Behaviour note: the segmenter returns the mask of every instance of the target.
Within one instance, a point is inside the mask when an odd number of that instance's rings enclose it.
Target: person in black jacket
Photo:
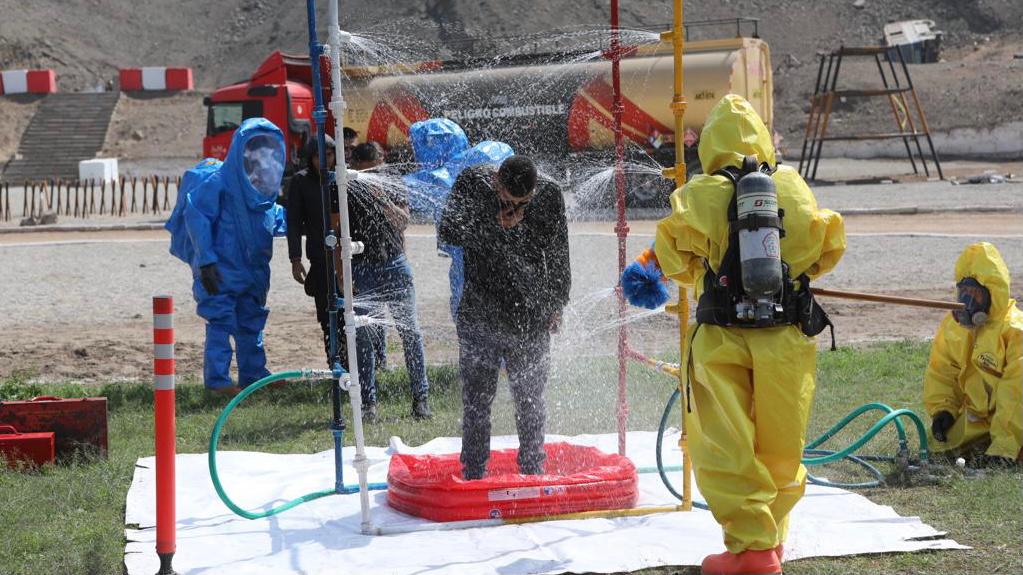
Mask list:
[[[559,330],[564,306],[568,303],[571,280],[567,226],[562,193],[555,182],[538,178],[535,166],[528,157],[518,155],[507,158],[498,169],[486,164],[467,169],[457,179],[444,210],[439,230],[441,241],[464,248],[465,268],[465,288],[456,323],[460,349],[460,368],[463,387],[463,428],[461,460],[465,480],[483,478],[490,450],[490,410],[502,361],[507,371],[514,403],[519,442],[518,466],[522,474],[543,474],[545,458],[544,431],[546,416],[543,394],[549,372],[550,334]]]
[[[323,205],[320,186],[320,170],[317,140],[312,138],[306,149],[307,167],[295,173],[289,184],[287,212],[288,229],[287,234],[289,256],[295,281],[304,285],[305,293],[314,299],[317,319],[321,327],[328,367],[332,367],[333,362],[329,354],[329,326],[328,305],[329,289],[324,241],[325,235]],[[364,420],[372,423],[375,419],[375,405],[366,387],[372,384],[372,364],[360,362],[359,369],[360,384],[363,390],[363,408]],[[346,339],[343,330],[343,313],[338,313],[338,349],[342,365],[347,369]],[[359,328],[357,332],[357,347],[360,352],[367,351],[371,354],[373,345],[366,328]],[[326,136],[328,170],[333,170],[335,166],[335,144],[333,139]],[[340,210],[336,190],[330,197],[331,214],[336,216]],[[302,259],[302,235],[306,236],[305,253],[310,265],[307,272]],[[338,296],[342,295],[340,282],[337,286]],[[337,275],[340,280],[340,268]]]
[[[419,420],[433,417],[428,401],[429,383],[427,377],[423,339],[418,321],[413,274],[405,254],[404,233],[409,221],[408,193],[399,179],[387,177],[383,151],[372,141],[355,146],[351,157],[354,170],[348,189],[348,204],[352,239],[364,243],[364,250],[353,258],[353,279],[362,299],[378,309],[386,306],[395,320],[395,327],[401,338],[412,398],[411,415]],[[376,396],[375,381],[370,380],[362,387],[369,390],[362,400],[370,406],[374,405]],[[377,356],[360,347],[359,365],[374,366]],[[364,328],[378,348],[384,345],[383,333],[376,335],[372,325]],[[368,373],[375,374],[375,369],[368,369]]]

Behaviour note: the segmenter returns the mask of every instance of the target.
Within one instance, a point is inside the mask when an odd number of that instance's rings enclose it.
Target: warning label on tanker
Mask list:
[[[538,116],[556,116],[566,114],[566,106],[562,104],[549,104],[547,105],[534,105],[455,109],[444,110],[442,115],[453,120],[463,120],[519,117]]]
[[[537,498],[541,496],[541,487],[522,487],[520,488],[497,489],[488,491],[488,501],[502,501]]]

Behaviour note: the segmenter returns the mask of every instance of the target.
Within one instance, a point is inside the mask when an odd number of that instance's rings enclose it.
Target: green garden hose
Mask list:
[[[288,371],[270,375],[255,382],[244,389],[228,403],[216,421],[210,438],[208,458],[210,475],[217,494],[227,507],[239,516],[249,519],[258,519],[271,516],[293,508],[303,503],[327,496],[336,494],[335,489],[328,489],[307,494],[265,511],[259,512],[246,511],[229,498],[219,478],[216,460],[217,448],[222,430],[231,412],[247,397],[256,391],[274,382],[284,380],[330,378],[330,372],[319,372],[308,370]]]

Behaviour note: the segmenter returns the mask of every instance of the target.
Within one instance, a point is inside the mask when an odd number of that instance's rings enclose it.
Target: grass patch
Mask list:
[[[44,385],[27,383],[30,373],[0,381],[0,399],[22,399],[38,395],[107,396],[110,410],[110,459],[80,460],[27,473],[0,471],[0,574],[123,574],[124,505],[136,458],[152,454],[152,392],[148,383],[124,382],[101,385],[60,384]],[[812,559],[786,563],[786,574],[867,573],[1010,573],[1023,571],[1023,552],[1018,541],[1023,529],[1023,483],[1019,474],[1003,472],[968,480],[954,474],[943,486],[874,489],[865,494],[874,501],[893,506],[901,515],[918,515],[959,542],[976,547],[971,551],[882,555],[833,559]],[[927,356],[927,344],[897,343],[819,354],[819,379],[809,434],[813,438],[863,402],[877,401],[921,412],[920,383]],[[326,386],[303,383],[260,391],[235,412],[222,439],[222,448],[283,453],[310,453],[330,449],[333,441],[327,430],[330,408]],[[575,434],[614,431],[617,364],[613,358],[588,358],[584,360],[558,360],[548,387],[548,433]],[[381,424],[365,427],[368,445],[386,445],[390,435],[399,435],[412,446],[438,436],[457,436],[460,432],[460,388],[455,368],[440,367],[429,370],[435,419],[424,423],[411,419],[407,376],[401,371],[382,373],[378,379]],[[206,393],[202,386],[186,379],[177,389],[179,452],[205,452],[214,420],[228,400]],[[675,381],[634,365],[629,367],[630,429],[654,430]],[[494,408],[494,434],[515,433],[508,386],[501,384]],[[895,448],[894,433],[887,429],[867,451],[891,455]],[[663,568],[643,571],[648,575],[698,573],[698,569]],[[862,423],[832,441],[837,447],[870,424]],[[829,468],[825,474],[832,478],[842,470]],[[908,430],[912,445],[916,446],[916,431]]]

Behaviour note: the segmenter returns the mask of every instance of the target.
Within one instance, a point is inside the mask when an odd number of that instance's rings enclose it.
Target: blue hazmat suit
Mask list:
[[[252,118],[244,121],[234,134],[226,159],[217,171],[186,195],[184,213],[185,227],[195,250],[190,263],[193,275],[193,292],[199,316],[206,320],[206,338],[204,350],[204,381],[207,389],[231,388],[230,368],[232,353],[230,338],[234,339],[238,364],[239,384],[242,388],[268,375],[263,344],[263,329],[269,312],[266,301],[269,288],[273,238],[286,234],[285,210],[276,203],[284,170],[285,155],[283,134],[275,125],[263,118]],[[215,286],[204,280],[214,268],[216,277]]]
[[[457,178],[462,171],[473,166],[487,163],[498,165],[515,151],[506,143],[495,141],[483,141],[471,147],[463,130],[458,124],[447,118],[435,118],[414,123],[410,128],[409,134],[416,160],[421,169],[404,177],[409,191],[410,208],[413,213],[428,214],[438,225],[449,194]],[[450,256],[449,281],[451,290],[450,307],[453,321],[456,317],[464,286],[464,261],[462,248],[438,243],[438,249]]]

